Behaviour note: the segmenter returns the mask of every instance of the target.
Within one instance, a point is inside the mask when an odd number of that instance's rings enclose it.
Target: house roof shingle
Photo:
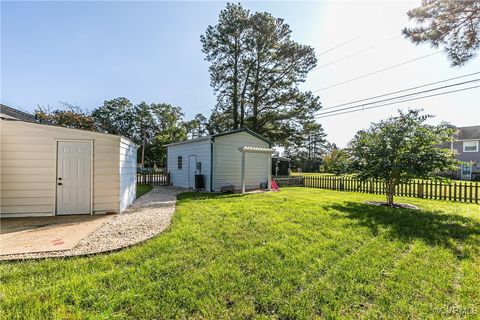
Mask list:
[[[7,106],[3,104],[0,104],[0,117],[2,117],[8,119],[14,119],[23,121],[27,122],[31,122],[38,123],[38,122],[35,116],[26,112],[16,109]]]
[[[467,127],[459,127],[457,128],[457,132],[455,136],[456,140],[472,140],[472,139],[476,140],[476,139],[480,140],[480,126],[471,126]]]

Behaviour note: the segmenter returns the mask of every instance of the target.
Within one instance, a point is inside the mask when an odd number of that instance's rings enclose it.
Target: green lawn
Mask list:
[[[383,318],[412,319],[441,318],[446,306],[469,312],[472,319],[480,317],[480,205],[397,197],[398,202],[407,202],[421,207],[422,211],[376,207],[365,204],[365,200],[383,200],[384,196],[302,188],[285,188],[276,193],[237,195],[181,194],[171,227],[166,232],[143,244],[117,253],[92,257],[0,264],[0,313],[4,319],[166,319],[173,318],[220,319],[310,319],[315,318],[374,319]]]
[[[136,188],[136,198],[138,198],[150,191],[152,188],[152,186],[150,185],[137,185]]]

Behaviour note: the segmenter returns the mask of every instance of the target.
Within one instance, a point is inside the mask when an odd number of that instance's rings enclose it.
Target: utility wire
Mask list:
[[[439,51],[415,58],[415,59],[408,60],[398,64],[393,65],[389,67],[374,71],[348,80],[325,87],[312,91],[312,93],[318,92],[321,91],[335,87],[354,81],[370,76],[376,74],[392,69],[393,69],[400,66],[429,57],[436,54],[441,53],[440,49]]]
[[[402,37],[402,35],[397,35],[397,36],[387,39],[381,42],[375,44],[366,48],[360,50],[348,55],[338,59],[326,64],[316,67],[310,71],[313,71],[318,70],[334,64],[342,61],[359,54],[382,45],[398,38]]]
[[[375,96],[368,98],[361,99],[357,100],[328,107],[324,108],[321,109],[324,110],[332,109],[356,103],[370,100],[378,98],[395,94],[425,87],[440,83],[446,82],[478,74],[480,74],[480,72],[475,72],[469,74],[456,77],[443,80],[429,83],[396,91]]]
[[[480,88],[480,86],[471,86],[473,87],[469,87],[460,89],[452,90],[445,92],[433,94],[425,96],[407,99],[400,101],[392,102],[376,106],[373,106],[365,108],[352,110],[345,111],[318,117],[315,117],[318,119],[330,117],[339,115],[344,114],[352,113],[365,110],[377,108],[395,104],[411,101],[423,99],[452,93],[464,91],[473,89],[478,88]]]
[[[332,51],[345,45],[356,40],[362,36],[360,35],[358,36],[353,38],[337,45],[331,48],[317,54],[316,56],[320,56],[327,53]]]
[[[449,85],[446,85],[434,88],[403,95],[389,98],[375,101],[363,104],[346,107],[330,111],[317,113],[318,116],[323,115],[334,113],[340,111],[348,110],[357,108],[388,101],[395,100],[403,98],[406,98],[417,95],[434,91],[441,90],[451,87],[463,85],[474,82],[476,82],[480,81],[480,77],[476,79],[470,80]]]

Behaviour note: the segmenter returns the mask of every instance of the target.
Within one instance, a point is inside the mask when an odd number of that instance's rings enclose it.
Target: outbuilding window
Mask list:
[[[464,141],[463,144],[463,151],[466,152],[478,152],[478,141]]]
[[[182,156],[178,156],[177,159],[177,169],[181,170],[182,169],[183,161]]]

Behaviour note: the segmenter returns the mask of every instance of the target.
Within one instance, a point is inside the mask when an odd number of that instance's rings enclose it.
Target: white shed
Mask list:
[[[255,189],[260,188],[261,183],[267,183],[270,188],[271,172],[271,155],[273,151],[271,142],[249,129],[239,129],[232,131],[226,132],[167,145],[167,168],[170,174],[170,181],[173,186],[195,189],[195,175],[203,175],[206,191],[219,192],[223,186],[234,186],[236,190]]]
[[[0,132],[1,140],[0,149],[1,155],[0,170],[0,214],[1,218],[12,217],[45,216],[79,214],[101,214],[113,212],[118,213],[125,209],[136,197],[136,184],[137,146],[127,138],[120,136],[88,131],[21,121],[4,117],[0,121]]]

